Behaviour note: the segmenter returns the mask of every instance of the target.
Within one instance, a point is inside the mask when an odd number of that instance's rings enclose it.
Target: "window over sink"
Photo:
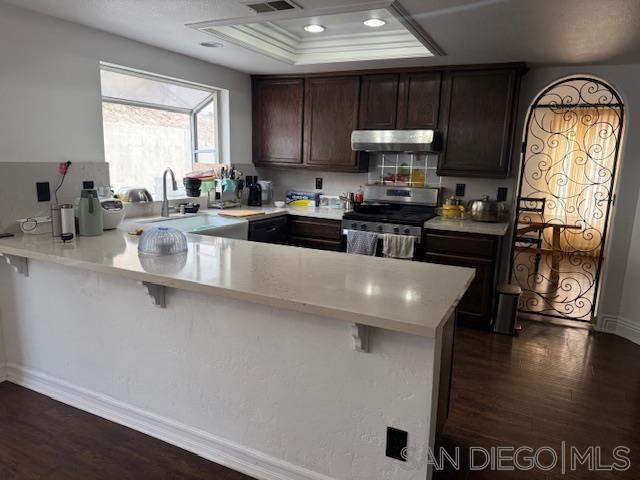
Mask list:
[[[166,167],[171,167],[178,179],[194,169],[193,163],[221,163],[223,159],[220,140],[221,124],[221,90],[215,88],[105,64],[100,64],[105,160],[109,163],[111,183],[115,190],[128,187],[143,187],[149,190],[155,199],[160,198],[162,190],[162,173]],[[179,190],[173,194],[184,196],[183,186],[179,180]]]

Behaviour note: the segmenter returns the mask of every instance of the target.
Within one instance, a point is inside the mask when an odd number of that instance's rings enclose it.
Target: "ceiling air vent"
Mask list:
[[[295,9],[299,9],[300,7],[294,3],[288,0],[280,0],[276,1],[273,1],[257,3],[249,3],[245,5],[255,12],[260,14],[274,12],[279,11],[283,11]]]

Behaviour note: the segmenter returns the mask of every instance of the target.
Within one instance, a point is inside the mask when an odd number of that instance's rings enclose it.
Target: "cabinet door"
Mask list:
[[[303,79],[255,79],[253,86],[253,152],[255,164],[302,164],[303,101]]]
[[[508,175],[511,154],[519,75],[517,70],[467,71],[450,72],[446,74],[443,86],[442,128],[444,139],[443,150],[440,155],[438,171],[439,175],[498,177],[504,177]]]
[[[252,221],[249,224],[249,240],[259,242],[267,243],[284,244],[288,244],[288,234],[287,215],[278,217]]]
[[[289,226],[290,240],[292,245],[317,249],[337,251],[343,251],[341,221],[337,220],[315,218],[299,216],[290,216],[289,221]]]
[[[398,75],[394,74],[381,74],[379,75],[366,75],[362,77],[361,99],[360,106],[360,129],[396,129],[396,119],[398,92]]]
[[[422,259],[427,262],[448,265],[472,268],[476,269],[476,274],[470,286],[458,305],[457,316],[459,323],[468,326],[479,328],[489,328],[491,321],[491,313],[493,297],[493,283],[494,261],[490,259],[427,252]]]
[[[358,128],[359,94],[360,77],[350,76],[348,77],[330,77],[308,78],[305,85],[304,158],[307,165],[336,170],[357,170],[357,153],[351,150],[351,132]]]
[[[441,72],[429,72],[425,73],[406,73],[401,76],[398,105],[398,129],[423,129],[427,128],[436,129],[438,122],[438,117],[440,108],[441,76]]]

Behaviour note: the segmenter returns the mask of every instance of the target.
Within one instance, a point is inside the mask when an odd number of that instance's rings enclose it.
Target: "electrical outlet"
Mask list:
[[[508,188],[504,187],[499,187],[497,190],[497,201],[505,202],[507,199]]]
[[[83,181],[83,189],[94,189],[95,187],[94,181],[90,180],[88,181],[84,180],[86,181]]]
[[[37,202],[47,202],[51,200],[50,186],[50,182],[36,182]]]
[[[321,177],[316,177],[315,180],[315,188],[318,190],[322,190],[323,186],[323,178]]]
[[[386,452],[386,456],[392,458],[405,462],[406,462],[406,450],[408,438],[408,432],[391,427],[387,427]]]
[[[457,197],[463,197],[465,196],[466,184],[462,183],[458,183],[460,184],[456,184],[455,191],[456,198]]]

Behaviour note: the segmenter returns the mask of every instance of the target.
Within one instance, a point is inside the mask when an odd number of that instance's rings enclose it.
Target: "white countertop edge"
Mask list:
[[[481,234],[485,235],[504,236],[509,232],[512,224],[505,222],[480,222],[468,219],[463,220],[445,219],[439,216],[431,219],[424,223],[424,228],[428,230],[434,230]]]
[[[387,317],[380,317],[351,310],[330,307],[242,290],[221,287],[195,281],[113,266],[107,266],[88,261],[72,259],[4,245],[0,241],[0,254],[5,254],[23,257],[33,260],[53,263],[77,268],[98,273],[113,274],[121,275],[132,280],[147,282],[167,287],[207,294],[212,293],[239,300],[247,300],[255,303],[334,318],[351,323],[355,323],[425,337],[435,337],[442,326],[455,310],[459,302],[475,277],[475,272],[471,273],[466,284],[460,286],[459,291],[451,305],[440,320],[429,326],[415,324]],[[399,260],[383,259],[387,261],[401,261]],[[285,248],[303,248],[287,246]]]

